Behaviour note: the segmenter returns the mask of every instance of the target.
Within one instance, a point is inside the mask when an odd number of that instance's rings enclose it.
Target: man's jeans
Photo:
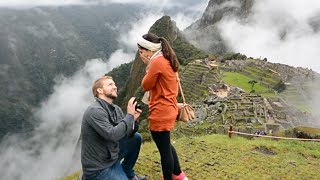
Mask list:
[[[122,168],[119,161],[118,161],[111,166],[111,167],[104,169],[93,172],[95,173],[90,173],[90,175],[83,175],[85,180],[128,180],[127,176],[126,175],[122,169]]]
[[[142,143],[142,137],[139,133],[135,133],[134,136],[128,138],[126,137],[120,140],[119,145],[120,145],[119,160],[114,164],[111,167],[97,171],[89,175],[85,175],[85,180],[126,180],[130,178],[134,177],[135,173],[133,169],[139,155],[141,143]],[[123,160],[121,164],[120,163],[121,160]]]
[[[123,170],[127,176],[127,177],[131,178],[134,177],[135,173],[133,169],[136,162],[138,158],[142,141],[142,137],[137,131],[133,136],[128,138],[124,138],[121,140],[120,141],[120,146],[119,159],[120,161],[123,159],[122,163],[121,163]]]

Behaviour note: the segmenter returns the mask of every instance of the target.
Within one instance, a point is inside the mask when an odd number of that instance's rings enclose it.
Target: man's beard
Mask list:
[[[113,100],[117,98],[117,94],[116,96],[111,94],[112,93],[108,94],[105,94],[106,97],[113,99]]]

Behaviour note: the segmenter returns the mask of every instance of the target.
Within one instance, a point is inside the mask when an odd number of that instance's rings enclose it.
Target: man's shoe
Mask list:
[[[132,178],[130,179],[133,180],[147,180],[147,177],[146,176],[142,176],[136,175]]]

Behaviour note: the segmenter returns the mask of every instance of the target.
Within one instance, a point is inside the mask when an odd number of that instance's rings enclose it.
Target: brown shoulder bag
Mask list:
[[[186,122],[193,120],[195,117],[194,111],[192,107],[188,104],[186,102],[182,88],[179,77],[178,73],[176,73],[179,87],[183,102],[181,103],[177,103],[178,108],[178,112],[177,121],[181,121]]]

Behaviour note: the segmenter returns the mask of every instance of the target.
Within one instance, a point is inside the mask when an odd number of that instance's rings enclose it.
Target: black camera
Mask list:
[[[135,107],[135,110],[139,109],[142,110],[141,104],[137,103]],[[137,98],[135,98],[135,101],[134,99],[133,104],[137,101]]]

